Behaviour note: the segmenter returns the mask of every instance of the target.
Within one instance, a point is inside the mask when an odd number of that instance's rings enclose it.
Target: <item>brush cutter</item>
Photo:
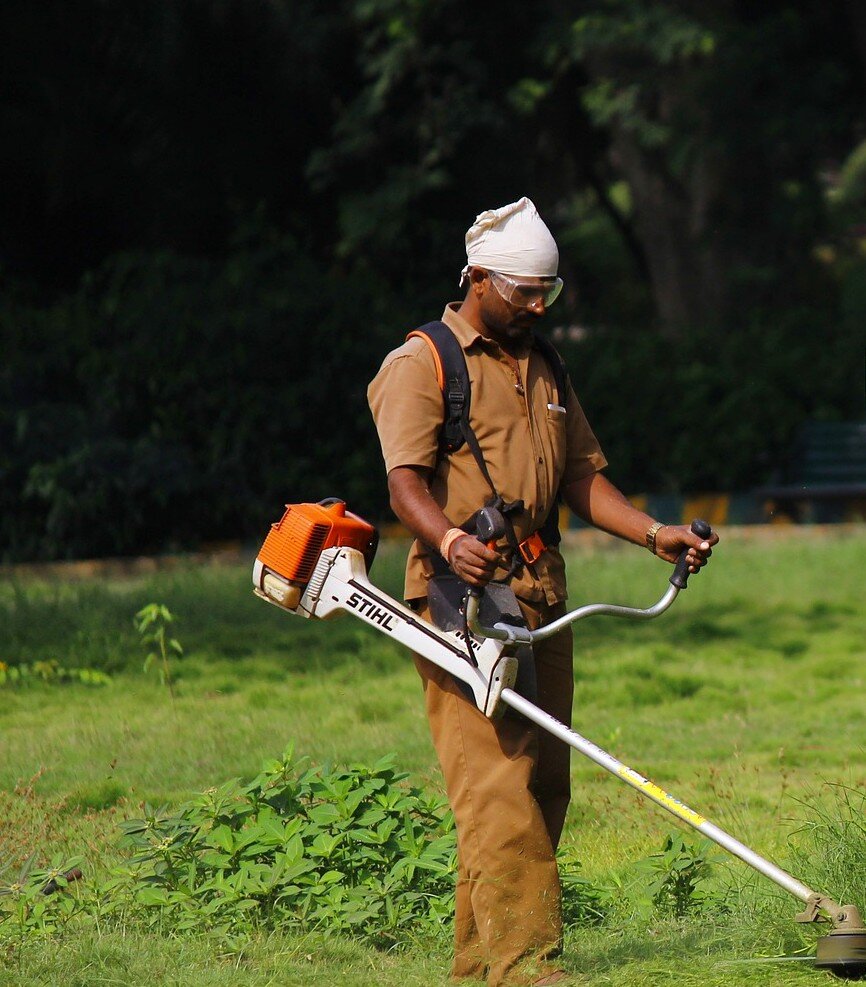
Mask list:
[[[771,880],[806,905],[794,919],[799,922],[830,921],[832,932],[818,940],[815,965],[852,980],[866,977],[866,930],[856,905],[839,905],[762,857],[654,783],[540,709],[515,689],[520,663],[518,652],[576,621],[597,614],[637,620],[653,619],[665,612],[688,583],[689,571],[684,552],[671,577],[666,592],[653,606],[643,609],[607,604],[590,604],[574,610],[542,628],[530,630],[491,603],[488,592],[472,591],[466,595],[462,628],[441,630],[378,589],[366,577],[379,539],[373,526],[347,511],[344,502],[333,499],[314,504],[288,505],[282,519],[273,525],[255,561],[253,575],[254,592],[266,601],[304,618],[327,619],[348,612],[451,673],[483,714],[495,720],[509,707],[555,736]],[[492,544],[501,533],[499,513],[486,507],[477,517],[477,537]],[[711,529],[704,521],[694,521],[691,531],[705,539]]]

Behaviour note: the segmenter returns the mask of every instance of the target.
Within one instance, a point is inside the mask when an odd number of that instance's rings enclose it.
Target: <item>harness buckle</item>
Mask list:
[[[520,543],[518,547],[523,560],[528,564],[532,564],[536,562],[547,548],[540,534],[537,531]]]

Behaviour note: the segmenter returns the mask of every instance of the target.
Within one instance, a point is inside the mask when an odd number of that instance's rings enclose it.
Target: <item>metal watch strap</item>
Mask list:
[[[663,522],[655,521],[646,532],[645,539],[647,549],[654,555],[656,554],[656,536],[658,531],[664,526]]]

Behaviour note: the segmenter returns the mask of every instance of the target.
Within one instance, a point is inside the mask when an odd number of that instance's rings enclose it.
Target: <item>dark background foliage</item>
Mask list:
[[[611,463],[611,477],[628,491],[747,490],[772,475],[802,420],[863,418],[866,297],[866,13],[853,2],[594,0],[526,4],[419,0],[154,0],[117,4],[102,0],[7,6],[0,15],[0,185],[0,560],[155,552],[228,539],[257,539],[283,503],[338,494],[370,518],[387,519],[384,474],[364,392],[386,351],[456,296],[465,230],[479,211],[529,194],[557,235],[567,291],[547,318]]]

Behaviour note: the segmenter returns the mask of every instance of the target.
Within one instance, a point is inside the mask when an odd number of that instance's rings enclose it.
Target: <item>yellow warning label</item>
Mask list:
[[[617,771],[619,776],[680,818],[696,827],[703,825],[707,820],[699,814],[643,776],[634,770],[623,765]]]

